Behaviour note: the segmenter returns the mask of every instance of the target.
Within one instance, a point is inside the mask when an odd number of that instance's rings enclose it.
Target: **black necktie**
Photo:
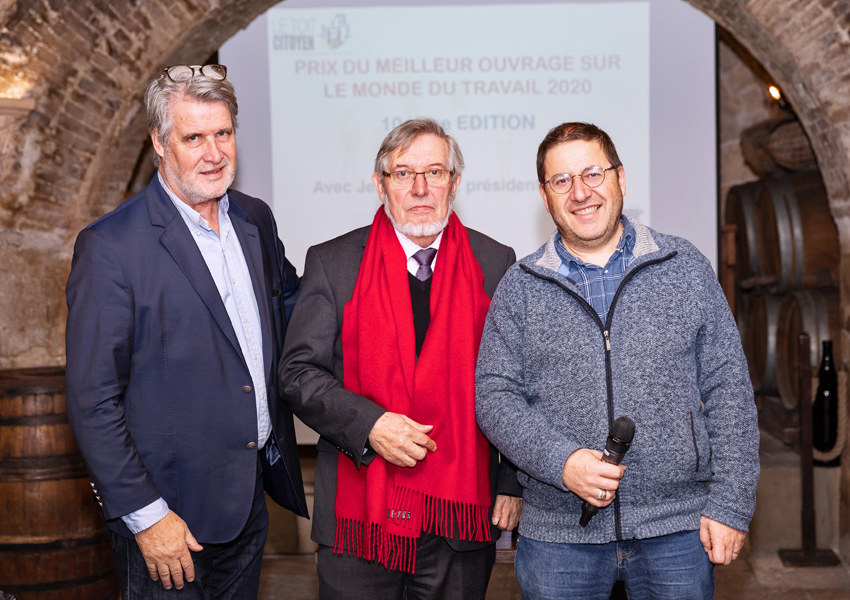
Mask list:
[[[431,263],[438,250],[434,248],[426,248],[416,252],[413,256],[414,260],[420,265],[415,275],[416,278],[421,281],[426,281],[432,276],[433,272],[431,267]]]

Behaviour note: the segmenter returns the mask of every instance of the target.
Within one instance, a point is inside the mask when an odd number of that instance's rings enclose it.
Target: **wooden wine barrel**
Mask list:
[[[798,335],[804,331],[810,335],[810,355],[813,368],[813,391],[817,389],[817,379],[818,367],[822,358],[822,342],[826,340],[840,341],[840,301],[838,289],[817,290],[795,291],[788,295],[780,308],[777,329],[776,342],[777,386],[783,405],[790,410],[795,408],[799,403],[798,361]],[[840,360],[840,343],[833,343],[836,365]]]
[[[760,182],[750,182],[730,188],[726,195],[725,216],[725,223],[736,227],[735,242],[735,278],[738,283],[750,280],[761,275],[758,247],[756,241],[754,205],[756,193],[760,186]]]
[[[770,156],[780,167],[792,171],[799,171],[816,167],[816,162],[810,142],[798,119],[777,124],[770,133],[765,143],[765,149]]]
[[[752,301],[751,298],[754,294],[748,293],[744,293],[741,289],[736,287],[735,292],[735,311],[733,315],[735,319],[736,323],[742,343],[745,338],[747,321]]]
[[[766,150],[766,143],[771,133],[776,126],[785,122],[794,117],[781,117],[777,119],[771,119],[757,123],[741,131],[740,140],[741,152],[746,163],[754,173],[762,177],[781,170],[779,166]]]
[[[747,303],[746,320],[742,337],[743,345],[748,364],[754,391],[762,393],[772,393],[776,391],[776,337],[779,312],[783,297],[764,293],[754,293],[749,295]]]
[[[799,121],[792,115],[784,115],[754,124],[741,132],[740,141],[743,158],[753,172],[762,177],[786,171],[797,171],[816,167],[815,157],[808,138]]]
[[[825,189],[819,171],[812,170],[762,179],[754,198],[755,232],[759,266],[764,277],[773,278],[774,282],[770,287],[771,292],[782,293],[790,290],[832,286],[838,284],[839,248],[837,229],[830,213]]]
[[[116,600],[118,589],[109,537],[93,496],[89,478],[71,433],[66,414],[64,370],[59,368],[0,371],[0,590],[16,595],[21,600]]]

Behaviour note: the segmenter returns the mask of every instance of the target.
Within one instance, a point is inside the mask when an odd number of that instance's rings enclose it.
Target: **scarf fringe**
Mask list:
[[[407,572],[411,574],[415,574],[415,562],[417,538],[404,536],[388,533],[379,524],[373,523],[368,525],[358,521],[337,517],[334,552],[338,554],[343,554],[347,551],[349,555],[372,562],[378,562],[388,569]]]
[[[410,530],[410,535],[390,533],[380,525],[337,516],[336,523],[334,553],[343,554],[347,548],[348,555],[383,564],[385,568],[415,573],[416,541],[422,532],[448,538],[454,538],[454,525],[458,525],[458,538],[464,541],[487,542],[492,541],[490,525],[488,520],[489,504],[479,505],[434,497],[405,487],[397,487],[393,494],[392,508],[388,508],[387,523]],[[417,515],[421,515],[421,520],[417,521]]]
[[[413,529],[417,514],[421,514],[420,531],[442,537],[455,538],[454,526],[458,526],[458,539],[465,541],[487,542],[492,540],[488,520],[490,504],[474,504],[435,497],[406,487],[397,487],[393,494],[393,501],[387,515],[389,523]]]

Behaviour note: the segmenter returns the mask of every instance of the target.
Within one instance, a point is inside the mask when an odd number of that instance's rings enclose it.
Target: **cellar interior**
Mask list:
[[[272,0],[177,0],[166,9],[159,0],[61,2],[50,0],[0,0],[0,253],[0,391],[0,589],[38,582],[44,598],[107,597],[115,589],[108,541],[64,415],[62,373],[66,310],[64,294],[74,239],[82,227],[115,207],[151,175],[142,96],[144,84],[165,64],[203,62],[225,41],[273,4]],[[752,571],[786,584],[783,589],[797,589],[808,575],[777,570],[775,552],[801,546],[800,408],[812,402],[823,382],[819,374],[825,340],[831,342],[835,385],[824,435],[815,436],[814,500],[817,547],[832,549],[847,564],[850,560],[850,459],[847,454],[848,362],[850,358],[850,42],[850,3],[834,0],[752,0],[748,1],[690,0],[718,24],[718,168],[721,248],[718,274],[736,318],[750,366],[762,433],[762,466],[757,511],[747,543]],[[314,548],[309,538],[309,523],[271,506],[272,527],[266,548],[268,556],[310,556]],[[809,334],[810,398],[799,397],[799,333]],[[302,458],[309,496],[314,449],[303,447]],[[507,591],[491,598],[516,597],[510,574],[494,576]],[[850,580],[841,574],[832,589],[850,590]],[[66,582],[62,592],[48,591],[55,582]],[[268,577],[292,575],[282,567]],[[770,96],[771,84],[779,89],[780,99]],[[786,597],[817,598],[810,592]],[[77,582],[73,597],[68,582]]]

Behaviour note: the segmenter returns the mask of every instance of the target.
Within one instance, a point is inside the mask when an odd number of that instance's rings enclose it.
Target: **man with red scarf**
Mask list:
[[[497,531],[514,529],[522,506],[515,470],[500,458],[476,426],[474,407],[474,371],[482,329],[491,298],[502,275],[515,261],[514,250],[462,225],[452,209],[464,162],[456,141],[430,118],[404,122],[387,135],[377,155],[372,178],[382,203],[371,224],[309,249],[299,299],[290,322],[280,370],[282,395],[295,414],[319,433],[312,539],[319,544],[318,567],[321,599],[384,600],[451,598],[483,600],[495,557]]]

